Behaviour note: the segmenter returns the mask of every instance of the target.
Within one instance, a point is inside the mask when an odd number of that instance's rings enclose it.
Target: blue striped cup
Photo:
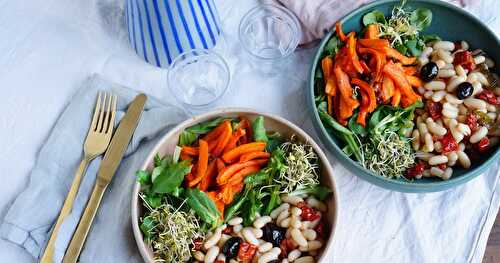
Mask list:
[[[159,67],[168,67],[173,60],[179,55],[185,52],[195,49],[209,49],[214,47],[221,32],[220,22],[216,8],[213,0],[126,0],[126,17],[130,41],[132,46],[138,55],[148,62]]]

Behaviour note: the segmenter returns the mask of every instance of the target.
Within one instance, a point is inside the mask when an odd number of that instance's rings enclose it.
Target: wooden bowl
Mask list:
[[[318,155],[320,161],[321,179],[322,184],[329,187],[333,190],[333,194],[325,201],[328,207],[328,211],[324,218],[327,225],[328,232],[328,236],[325,240],[326,242],[319,260],[319,262],[331,262],[332,254],[334,232],[337,224],[338,212],[338,203],[337,190],[334,182],[332,169],[326,156],[315,141],[301,129],[287,120],[277,116],[248,109],[236,108],[225,108],[194,117],[187,120],[180,124],[164,135],[148,156],[141,169],[150,170],[153,168],[153,160],[156,153],[161,155],[172,154],[177,143],[180,133],[187,128],[196,124],[219,117],[233,117],[244,116],[248,118],[252,121],[259,115],[264,116],[265,122],[265,126],[268,131],[276,131],[286,138],[295,135],[298,140],[310,144]],[[139,226],[139,219],[143,213],[143,207],[139,197],[140,184],[136,183],[133,190],[131,210],[133,233],[140,252],[145,262],[154,262],[152,250],[143,240],[143,236]]]

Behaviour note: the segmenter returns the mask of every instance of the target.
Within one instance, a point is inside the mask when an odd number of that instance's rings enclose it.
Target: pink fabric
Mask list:
[[[306,44],[321,38],[329,31],[336,22],[344,16],[362,5],[374,1],[372,0],[261,0],[262,3],[271,3],[283,5],[295,14],[301,23],[302,31],[302,36],[300,44]],[[464,7],[481,2],[481,0],[448,0],[448,2]]]

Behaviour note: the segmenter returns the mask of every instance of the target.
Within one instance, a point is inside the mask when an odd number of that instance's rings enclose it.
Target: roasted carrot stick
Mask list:
[[[412,87],[416,87],[417,88],[422,86],[423,85],[421,80],[417,77],[416,76],[406,75],[406,77],[408,81]]]
[[[394,93],[391,99],[391,105],[395,107],[399,106],[401,98],[401,93],[399,88],[397,87],[395,87]]]
[[[342,71],[340,67],[336,65],[334,69],[335,75],[337,80],[337,84],[340,93],[342,97],[339,107],[339,116],[342,121],[352,116],[354,109],[359,106],[359,102],[353,98],[353,90],[349,82],[349,78],[346,73]]]
[[[379,31],[379,26],[376,24],[370,24],[366,27],[365,38],[370,39],[378,39]]]
[[[403,71],[397,67],[394,63],[390,62],[384,66],[383,72],[387,74],[387,76],[391,78],[401,94],[402,97],[406,97],[405,99],[412,104],[417,101],[420,97],[419,95],[414,92]]]
[[[392,48],[388,47],[385,48],[385,53],[390,57],[395,59],[399,61],[404,65],[411,65],[415,63],[416,61],[416,57],[407,57],[403,55],[396,50]]]
[[[203,177],[201,181],[198,185],[199,190],[205,192],[210,186],[211,185],[215,183],[215,181],[217,174],[217,169],[216,160],[213,160],[208,164],[207,171],[206,175]]]
[[[384,51],[386,47],[390,47],[389,41],[385,39],[359,39],[358,42],[361,45],[365,47],[370,48],[376,49],[380,51]]]
[[[329,95],[327,95],[327,110],[328,114],[332,116],[333,114],[333,106],[334,108],[333,101],[333,97]]]
[[[181,154],[184,154],[192,156],[197,156],[199,153],[199,151],[197,147],[186,146],[182,146]]]
[[[259,151],[255,151],[257,152],[249,152],[242,155],[241,156],[239,160],[239,162],[243,162],[255,159],[266,159],[270,157],[270,153]]]
[[[224,149],[224,153],[225,153],[233,149],[237,146],[237,144],[240,139],[240,138],[245,137],[246,133],[246,130],[240,127],[232,134],[232,135],[225,148]]]
[[[370,54],[372,57],[373,61],[375,61],[375,69],[373,70],[374,74],[372,76],[377,82],[381,77],[381,75],[382,69],[385,63],[386,59],[385,55],[381,52],[371,48],[367,48],[359,47],[358,50],[360,54]]]
[[[180,159],[183,161],[191,161],[192,159],[192,157],[191,156],[184,153],[181,153],[180,155]]]
[[[415,75],[418,71],[417,67],[415,66],[406,66],[408,67],[404,67],[404,71],[406,75],[410,75],[411,76]]]
[[[357,122],[363,126],[366,126],[366,118],[367,114],[373,112],[377,106],[376,102],[376,98],[374,89],[367,83],[359,79],[353,79],[351,82],[360,88],[363,101],[364,101],[361,106],[358,115]]]
[[[249,166],[242,169],[236,173],[228,180],[228,184],[235,185],[233,184],[238,184],[242,182],[246,176],[256,173],[260,171],[260,167],[259,165],[255,165],[253,166]]]
[[[245,144],[251,142],[253,139],[253,132],[251,124],[248,118],[244,117],[245,116],[240,116],[239,119],[240,119],[240,123],[238,124],[238,128],[241,128],[245,130],[246,134],[246,136],[240,138],[240,142],[241,144]]]
[[[325,89],[325,93],[331,96],[335,96],[336,89],[336,85],[335,80],[333,73],[333,62],[332,58],[327,56],[328,57],[323,58],[321,62],[322,66],[323,75],[326,82]]]
[[[216,161],[217,171],[220,172],[226,167],[225,163],[219,158],[217,158]]]
[[[232,127],[230,122],[224,122],[224,129],[220,135],[216,146],[211,153],[215,156],[217,157],[221,155],[224,149],[231,138],[232,132]]]
[[[208,161],[209,154],[208,149],[208,144],[205,140],[201,139],[199,141],[199,154],[197,166],[197,170],[196,177],[191,181],[188,184],[189,187],[192,187],[199,183],[207,173]]]
[[[390,77],[384,76],[383,79],[382,87],[381,92],[381,97],[383,102],[386,103],[388,102],[390,98],[394,95],[395,91],[394,83]]]
[[[363,72],[363,68],[360,63],[359,60],[358,56],[356,52],[356,41],[355,34],[354,32],[350,32],[347,37],[347,44],[349,56],[350,59],[352,64],[357,72],[357,73],[362,74]]]
[[[340,21],[336,23],[335,26],[336,31],[337,35],[342,42],[345,42],[347,38],[346,37],[346,36],[342,30],[342,27]]]
[[[266,159],[262,159],[260,160],[253,160],[241,163],[232,164],[232,165],[226,167],[221,171],[217,177],[216,182],[217,180],[217,184],[222,185],[226,184],[231,177],[237,172],[242,169],[249,166],[254,166],[258,165],[260,166],[265,164],[269,161]]]
[[[249,143],[241,145],[223,154],[222,158],[226,163],[230,163],[235,161],[242,155],[249,152],[259,151],[263,151],[264,150],[266,146],[266,142],[252,142],[254,143]]]
[[[220,124],[214,129],[208,133],[202,139],[208,142],[212,141],[216,141],[219,135],[224,131],[226,122],[231,123],[227,120]]]
[[[213,201],[216,207],[219,211],[221,215],[222,220],[223,219],[224,213],[224,208],[225,206],[223,202],[218,197],[218,196],[217,192],[213,191],[207,193],[208,197]]]

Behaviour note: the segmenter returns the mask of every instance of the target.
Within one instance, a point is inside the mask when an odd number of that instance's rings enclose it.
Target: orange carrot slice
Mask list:
[[[188,183],[188,187],[193,187],[199,183],[203,178],[206,174],[207,170],[209,153],[208,152],[208,144],[205,140],[201,139],[199,141],[199,154],[197,166],[197,173],[195,179],[194,179]]]
[[[196,147],[186,146],[182,146],[181,154],[185,154],[191,156],[197,156],[199,153],[199,149]]]
[[[226,167],[221,171],[217,177],[216,182],[217,180],[217,184],[222,185],[226,184],[231,177],[240,170],[246,167],[251,166],[261,166],[267,163],[269,161],[266,159],[256,159],[258,160],[253,160],[241,163],[232,164],[232,165]]]
[[[244,162],[256,159],[266,159],[270,157],[270,153],[259,151],[255,151],[257,152],[249,152],[242,155],[241,156],[239,160],[239,162]]]
[[[219,138],[216,146],[211,153],[215,156],[217,157],[221,155],[224,149],[231,138],[232,132],[232,127],[230,122],[224,122],[224,129],[221,134]]]
[[[261,169],[259,165],[255,165],[253,166],[249,166],[242,169],[236,173],[230,178],[229,179],[228,184],[235,185],[233,184],[238,184],[242,182],[246,176],[259,172]]]
[[[369,24],[366,29],[365,36],[365,38],[370,39],[378,39],[379,31],[379,26],[376,24]]]
[[[226,145],[223,152],[225,153],[235,148],[236,148],[237,144],[240,139],[240,138],[245,137],[246,134],[246,130],[243,128],[239,127],[232,135],[230,139]]]
[[[241,145],[223,154],[222,159],[227,163],[231,163],[235,161],[242,155],[249,152],[259,151],[263,151],[266,147],[266,143],[264,142],[252,142],[254,143],[249,143]]]
[[[335,28],[337,35],[342,42],[345,42],[347,38],[343,31],[342,30],[341,24],[340,21],[335,24]]]
[[[211,185],[215,183],[215,181],[217,174],[218,171],[217,170],[216,160],[212,160],[208,165],[207,169],[207,173],[202,179],[198,186],[199,190],[202,191],[206,191]]]

